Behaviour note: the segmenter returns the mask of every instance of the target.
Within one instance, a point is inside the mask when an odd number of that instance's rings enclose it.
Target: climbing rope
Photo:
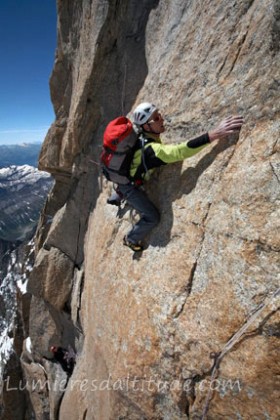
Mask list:
[[[122,115],[124,115],[125,96],[126,85],[127,71],[127,61],[126,52],[124,52],[124,74],[122,90],[121,95],[121,101]]]
[[[214,364],[212,368],[212,371],[209,388],[205,404],[203,411],[201,420],[205,420],[214,391],[211,386],[217,375],[220,363],[224,357],[232,348],[239,340],[246,330],[251,326],[261,313],[271,302],[275,298],[280,294],[280,288],[278,288],[272,295],[270,299],[266,302],[262,302],[257,308],[247,321],[232,337],[226,344],[223,349],[218,355],[215,359]]]

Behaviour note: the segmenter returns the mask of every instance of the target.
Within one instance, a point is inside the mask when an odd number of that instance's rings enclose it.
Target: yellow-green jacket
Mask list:
[[[154,168],[171,163],[181,161],[194,155],[204,148],[208,144],[210,143],[208,133],[206,133],[192,140],[178,144],[162,144],[161,139],[154,135],[145,132],[141,135],[145,138],[145,146],[136,150],[130,168],[130,176],[135,181],[148,180]]]

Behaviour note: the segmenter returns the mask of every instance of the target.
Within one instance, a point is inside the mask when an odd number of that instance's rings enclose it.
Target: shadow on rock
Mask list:
[[[150,245],[164,247],[169,243],[174,219],[172,207],[172,203],[183,196],[191,193],[195,188],[199,178],[208,167],[210,167],[220,153],[237,143],[238,139],[235,139],[229,142],[224,141],[219,143],[207,154],[201,159],[195,167],[186,169],[181,175],[182,162],[175,164],[168,168],[163,168],[163,171],[170,171],[167,175],[161,172],[158,182],[157,180],[158,187],[157,191],[153,190],[153,185],[149,186],[147,190],[153,201],[159,209],[162,215],[160,224],[152,233],[149,241]],[[186,220],[188,216],[186,213]]]

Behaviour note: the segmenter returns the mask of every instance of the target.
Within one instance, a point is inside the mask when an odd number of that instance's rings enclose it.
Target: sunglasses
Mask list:
[[[160,113],[159,113],[152,119],[147,121],[148,124],[154,123],[158,122],[162,120],[162,117]]]

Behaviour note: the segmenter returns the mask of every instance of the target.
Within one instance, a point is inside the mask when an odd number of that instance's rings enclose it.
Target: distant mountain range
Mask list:
[[[53,183],[52,177],[47,173],[28,165],[18,166],[12,165],[9,167],[0,169],[0,239],[11,242],[26,240],[34,231],[38,222],[39,215],[47,196],[49,190]]]
[[[39,154],[42,144],[40,143],[22,143],[24,144],[10,145],[0,145],[0,169],[12,165],[23,165],[27,164],[32,166],[37,167],[38,163],[38,158]]]

